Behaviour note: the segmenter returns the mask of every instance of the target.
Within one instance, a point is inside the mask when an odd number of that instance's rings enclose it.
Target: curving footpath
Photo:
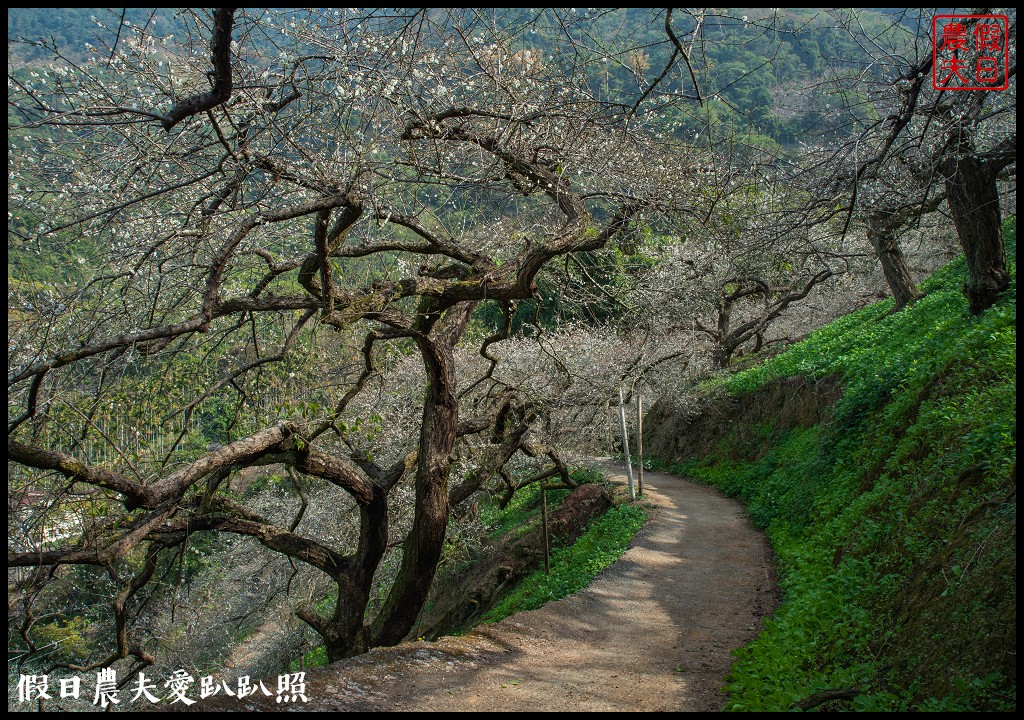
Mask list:
[[[761,619],[775,610],[776,596],[770,552],[762,535],[752,527],[740,504],[712,489],[663,473],[645,473],[645,501],[653,507],[652,518],[620,559],[578,594],[481,628],[465,636],[378,649],[359,657],[306,673],[306,702],[287,707],[294,711],[705,711],[721,709],[725,699],[720,691],[732,661],[729,651],[751,641],[760,630]],[[200,703],[192,710],[282,711],[271,697],[222,703]],[[605,465],[611,479],[625,482],[623,464]]]

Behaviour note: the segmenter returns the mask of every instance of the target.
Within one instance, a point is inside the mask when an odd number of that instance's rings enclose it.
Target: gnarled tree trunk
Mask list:
[[[896,235],[896,229],[882,218],[872,217],[868,224],[867,236],[882,267],[885,278],[893,294],[895,302],[892,312],[898,312],[910,303],[922,297],[922,293],[918,291],[912,277],[911,272]]]
[[[322,618],[310,607],[299,608],[298,616],[313,627],[323,639],[329,662],[333,662],[367,652],[370,647],[370,640],[365,623],[366,608],[369,602],[374,574],[386,550],[388,521],[386,493],[376,487],[373,500],[360,508],[361,531],[358,551],[346,572],[335,577],[338,595],[333,614],[329,619]]]
[[[964,128],[951,133],[945,149],[946,155],[939,168],[945,180],[951,214],[968,264],[969,276],[964,288],[972,314],[978,315],[994,303],[997,295],[1008,287],[1009,282],[1002,231],[997,181],[1001,171],[1016,161],[1016,137],[1015,132],[989,151],[981,153],[975,151],[969,132]]]
[[[947,160],[945,166],[946,183],[951,214],[968,264],[969,276],[964,288],[972,314],[979,314],[994,303],[998,293],[1007,288],[1009,282],[1000,217],[995,169],[973,155],[963,155]]]
[[[424,404],[416,476],[416,502],[413,526],[404,543],[401,566],[396,580],[370,630],[372,647],[399,643],[412,627],[427,597],[443,547],[449,511],[448,478],[452,452],[458,429],[458,401],[453,349],[467,322],[475,303],[463,303],[449,311],[446,327],[439,327],[434,338],[430,337],[429,328],[444,309],[427,298],[421,307],[419,332],[414,338],[423,359],[428,379],[427,395]]]

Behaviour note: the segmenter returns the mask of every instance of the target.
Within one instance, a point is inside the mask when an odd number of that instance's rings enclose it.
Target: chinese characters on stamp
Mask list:
[[[933,21],[933,52],[932,75],[933,87],[938,90],[1004,90],[1008,88],[1009,48],[1010,39],[1007,15],[970,14],[966,15],[936,15]]]

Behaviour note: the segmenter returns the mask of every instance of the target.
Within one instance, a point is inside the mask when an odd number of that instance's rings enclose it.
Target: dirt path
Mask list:
[[[463,636],[378,649],[360,657],[307,673],[306,704],[289,709],[369,711],[614,711],[719,710],[724,700],[719,690],[732,662],[729,651],[755,638],[762,617],[774,611],[775,595],[769,552],[762,536],[752,528],[740,504],[710,489],[663,473],[645,474],[646,501],[654,506],[653,517],[619,561],[600,575],[586,591]],[[281,710],[272,697],[216,704],[223,710]],[[607,473],[625,483],[623,466],[607,466]]]

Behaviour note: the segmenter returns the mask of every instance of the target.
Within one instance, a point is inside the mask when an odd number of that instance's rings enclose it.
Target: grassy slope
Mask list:
[[[856,312],[816,332],[804,342],[760,366],[721,381],[728,392],[741,395],[786,375],[840,376],[845,389],[827,425],[790,430],[779,443],[738,454],[729,434],[719,440],[719,451],[683,462],[673,469],[708,481],[745,500],[754,520],[766,530],[779,559],[785,601],[756,642],[741,650],[729,680],[730,709],[751,711],[790,709],[804,699],[820,700],[827,690],[843,690],[856,697],[817,705],[819,709],[893,710],[1001,710],[1015,708],[1015,632],[1016,314],[1015,219],[1005,225],[1012,285],[996,305],[977,318],[970,317],[960,289],[967,274],[962,257],[923,282],[926,298],[890,317],[891,299]]]
[[[648,514],[640,505],[624,503],[612,507],[607,513],[591,521],[587,530],[573,545],[554,549],[550,559],[550,575],[540,568],[523,578],[510,593],[484,615],[481,622],[486,623],[496,622],[515,613],[537,608],[546,603],[566,597],[588,586],[595,577],[624,553],[633,537],[645,523]]]

